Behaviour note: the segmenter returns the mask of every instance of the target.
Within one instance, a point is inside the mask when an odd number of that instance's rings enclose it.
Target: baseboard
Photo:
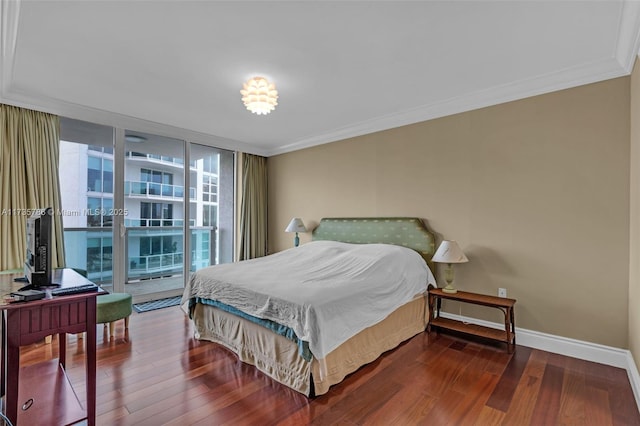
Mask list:
[[[541,350],[625,369],[627,372],[637,405],[640,409],[640,375],[632,355],[629,350],[612,347],[549,334],[516,327],[516,340],[519,345]],[[442,312],[442,317],[471,323],[497,329],[504,329],[504,324],[496,323],[469,317]]]
[[[632,355],[630,351],[628,351],[628,366],[627,371],[632,389],[636,400],[636,402],[640,410],[640,374],[637,367]]]

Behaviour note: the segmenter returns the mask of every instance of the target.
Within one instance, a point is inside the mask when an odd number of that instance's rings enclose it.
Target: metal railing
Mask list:
[[[126,152],[126,158],[135,159],[135,158],[140,159],[140,158],[150,160],[154,160],[156,161],[178,166],[183,166],[185,161],[181,158],[166,156],[156,155],[158,154],[141,153],[133,151]]]
[[[125,236],[125,245],[127,252],[126,282],[133,280],[165,277],[182,273],[184,265],[184,254],[182,248],[182,226],[161,227],[142,227],[128,227]],[[67,266],[86,270],[89,279],[101,285],[110,285],[113,279],[112,227],[103,227],[99,228],[64,228],[65,262]],[[217,257],[215,252],[217,233],[216,229],[212,227],[191,227],[192,248],[191,253],[191,270],[196,270],[210,265],[215,262]],[[175,237],[175,246],[170,244],[161,248],[166,252],[160,253],[140,254],[142,237],[166,237],[166,241],[170,241],[170,237]],[[152,243],[147,249],[153,249]]]
[[[139,218],[126,218],[124,221],[126,227],[179,227],[181,228],[184,224],[184,219],[161,219]],[[189,226],[195,226],[195,220],[191,219],[189,221]]]
[[[150,196],[165,197],[182,200],[184,195],[184,186],[141,181],[125,181],[125,196],[149,197]],[[190,200],[196,200],[196,188],[190,186],[189,191]]]
[[[141,256],[129,256],[128,278],[133,279],[143,277],[161,276],[170,275],[182,272],[183,266],[183,252],[172,253]]]

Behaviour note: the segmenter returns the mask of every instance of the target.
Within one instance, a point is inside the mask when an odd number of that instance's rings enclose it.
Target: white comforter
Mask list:
[[[300,339],[308,342],[311,353],[320,360],[345,341],[364,329],[381,321],[397,308],[413,299],[417,294],[425,293],[428,283],[436,285],[435,278],[420,255],[411,249],[387,244],[352,244],[329,241],[314,241],[301,246],[260,258],[229,264],[217,265],[202,269],[193,274],[183,294],[183,306],[192,296],[220,301],[253,316],[274,321],[292,328]]]

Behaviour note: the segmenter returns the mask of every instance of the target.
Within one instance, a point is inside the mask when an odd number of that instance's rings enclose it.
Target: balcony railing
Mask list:
[[[128,274],[128,279],[144,278],[156,276],[163,276],[181,273],[183,268],[183,252],[171,253],[154,255],[140,256],[128,256],[129,263]]]
[[[184,195],[184,187],[179,185],[172,185],[153,182],[137,181],[125,181],[125,196],[148,197],[150,196],[165,197],[182,200]],[[189,196],[191,200],[196,200],[196,188],[190,186],[189,191]]]
[[[182,158],[179,158],[167,156],[163,156],[154,154],[142,153],[132,151],[126,153],[126,158],[135,159],[135,158],[140,159],[140,158],[150,160],[155,160],[155,161],[169,164],[177,166],[183,166],[184,162]]]
[[[127,251],[126,281],[144,279],[164,277],[182,273],[184,265],[184,254],[182,250],[182,226],[178,227],[162,228],[142,227],[127,229],[125,242]],[[65,262],[67,266],[86,270],[89,279],[104,286],[110,286],[113,279],[112,230],[111,226],[100,228],[64,228]],[[191,271],[205,267],[217,262],[215,252],[217,233],[215,228],[208,227],[191,228]],[[153,254],[141,254],[141,241],[142,237],[176,238],[176,246],[164,247],[165,253]],[[152,242],[145,250],[155,247]]]
[[[160,219],[138,218],[126,218],[124,222],[126,227],[179,227],[181,228],[184,224],[184,219]],[[195,226],[195,220],[189,219],[189,226]]]

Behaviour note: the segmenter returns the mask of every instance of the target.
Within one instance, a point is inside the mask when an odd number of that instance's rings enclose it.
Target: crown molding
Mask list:
[[[267,152],[264,148],[252,145],[244,142],[182,128],[103,110],[48,97],[41,97],[35,98],[28,94],[11,91],[7,97],[4,93],[0,96],[0,103],[54,114],[65,117],[113,127],[149,133],[184,140],[195,143],[233,151],[239,151],[256,155],[267,156]]]
[[[466,95],[365,121],[297,141],[268,151],[268,155],[272,156],[371,133],[469,111],[481,108],[601,81],[631,74],[636,57],[640,54],[640,0],[624,0],[620,12],[618,31],[614,55],[611,59],[567,69],[530,79],[499,86]]]
[[[438,118],[544,94],[619,77],[629,74],[615,58],[611,58],[577,67],[569,68],[530,79],[493,87],[469,94],[375,118],[304,139],[268,151],[268,155],[272,156],[327,143]]]
[[[170,137],[207,146],[263,156],[268,156],[267,149],[240,141],[178,127],[103,110],[48,97],[35,97],[12,90],[7,97],[6,92],[0,93],[0,103],[47,113],[54,114],[65,117],[98,124]]]
[[[634,64],[640,48],[640,1],[635,1],[627,0],[623,2],[621,10],[619,28],[615,51],[615,57],[627,74],[631,74]]]
[[[128,128],[182,138],[198,143],[265,156],[271,156],[372,133],[486,107],[631,74],[640,46],[640,2],[636,0],[624,0],[621,7],[617,38],[612,58],[567,69],[529,79],[497,86],[461,96],[389,114],[290,142],[275,148],[261,147],[256,145],[159,123],[46,97],[11,87],[19,22],[21,0],[0,0],[0,60],[0,102],[102,124]]]

